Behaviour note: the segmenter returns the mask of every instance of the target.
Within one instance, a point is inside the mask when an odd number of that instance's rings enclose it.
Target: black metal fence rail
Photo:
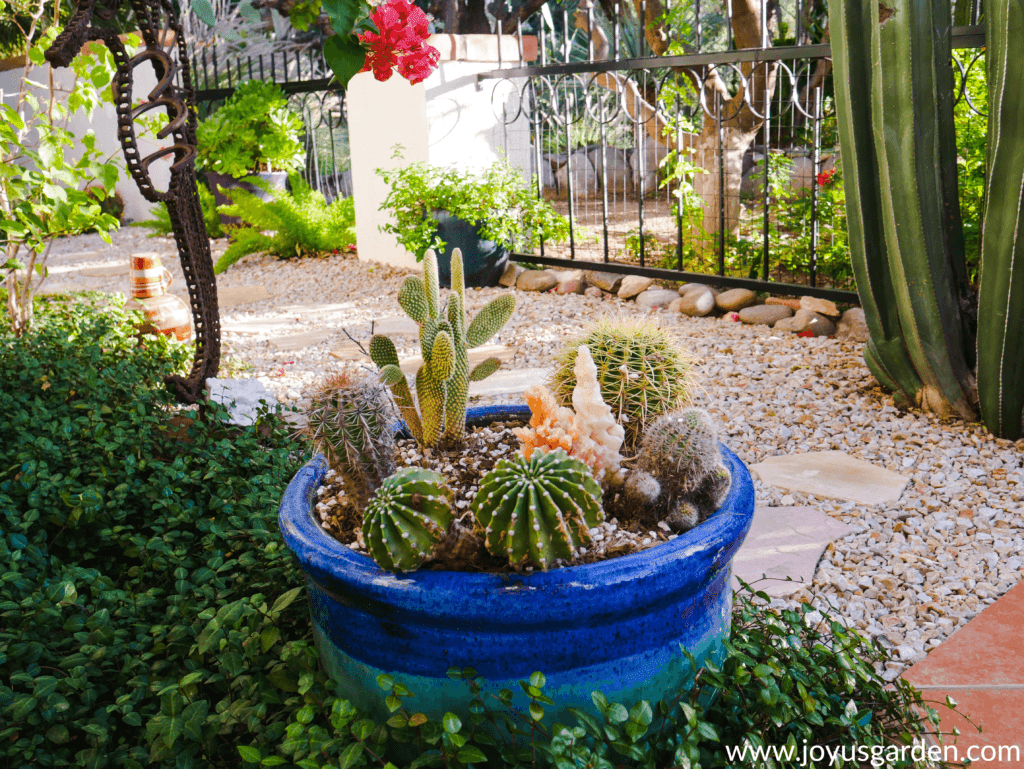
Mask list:
[[[600,30],[590,9],[581,38],[564,12],[559,29],[541,19],[538,31],[540,60],[535,66],[504,67],[477,75],[479,81],[494,80],[495,103],[506,126],[527,124],[538,195],[551,199],[570,220],[569,245],[542,243],[539,254],[514,254],[518,261],[548,266],[635,274],[799,296],[808,295],[849,303],[858,301],[845,243],[845,212],[832,184],[838,157],[838,141],[831,99],[831,48],[826,42],[773,46],[762,21],[762,47],[650,56],[638,24],[622,34],[618,15]],[[742,111],[758,125],[745,140],[740,168],[726,129]],[[696,145],[702,154],[696,167],[667,180],[658,168],[673,167],[669,152],[697,154]],[[966,65],[956,60],[957,101],[966,100],[972,114],[984,118],[966,91],[967,72],[979,62],[977,53]],[[954,27],[954,49],[983,47],[983,27]],[[697,4],[696,37],[700,49],[700,8]]]

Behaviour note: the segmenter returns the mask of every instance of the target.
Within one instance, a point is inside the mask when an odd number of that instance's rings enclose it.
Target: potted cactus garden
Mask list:
[[[423,361],[410,388],[390,338],[374,335],[368,352],[378,371],[361,379],[328,381],[312,400],[308,431],[321,452],[295,476],[279,508],[282,534],[305,572],[320,657],[344,697],[372,714],[388,717],[379,682],[399,681],[415,695],[414,710],[439,719],[447,713],[470,718],[474,694],[457,673],[471,667],[483,690],[526,712],[534,695],[519,683],[538,671],[546,675],[547,716],[571,724],[570,707],[594,712],[593,690],[623,704],[667,699],[685,690],[695,674],[683,648],[698,661],[717,654],[730,629],[732,559],[750,526],[754,503],[751,477],[736,456],[718,442],[710,415],[686,404],[688,361],[662,330],[649,324],[605,321],[563,352],[551,389],[537,384],[526,391],[527,406],[467,409],[468,385],[500,367],[492,357],[470,369],[468,351],[490,340],[514,312],[514,295],[499,295],[467,323],[461,253],[452,255],[452,289],[442,305],[435,255],[426,253],[424,277],[409,277],[399,291],[399,304],[419,326]],[[329,477],[341,486],[355,542],[329,531],[317,509]],[[610,520],[641,533],[632,552],[600,550]]]

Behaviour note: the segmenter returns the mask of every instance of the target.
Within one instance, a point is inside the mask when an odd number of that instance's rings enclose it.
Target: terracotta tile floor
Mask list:
[[[948,694],[957,702],[958,708],[984,729],[981,734],[965,720],[941,705],[931,705],[939,712],[943,732],[949,732],[956,725],[962,733],[955,744],[962,761],[972,747],[973,766],[997,769],[1024,767],[1024,582],[1017,585],[931,652],[928,657],[907,671],[903,677],[921,690],[926,699],[943,703]],[[952,742],[948,736],[943,742]]]

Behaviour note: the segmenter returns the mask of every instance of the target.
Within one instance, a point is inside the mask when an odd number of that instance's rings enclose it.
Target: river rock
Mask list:
[[[596,287],[606,292],[615,293],[619,290],[623,277],[622,275],[613,273],[589,271],[584,271],[584,277],[588,285]]]
[[[555,274],[558,280],[558,284],[556,288],[556,293],[561,295],[572,294],[579,294],[583,293],[585,281],[582,270],[567,270]]]
[[[769,305],[756,305],[742,309],[739,313],[741,321],[746,324],[754,325],[758,324],[763,325],[774,326],[778,321],[789,318],[793,315],[793,311],[790,307],[783,305]]]
[[[709,315],[715,310],[715,295],[710,291],[693,291],[681,297],[680,312],[691,317],[704,317]]]
[[[682,298],[677,292],[669,289],[657,288],[650,288],[637,296],[635,301],[638,306],[650,308],[667,307],[674,301]]]
[[[808,309],[800,309],[792,317],[778,321],[774,326],[775,330],[790,331],[800,334],[809,330],[817,336],[830,336],[835,333],[835,325],[828,319]]]
[[[678,291],[681,297],[689,293],[696,291],[710,291],[716,297],[720,292],[718,289],[701,283],[687,283],[679,287]]]
[[[526,270],[517,278],[516,287],[520,290],[541,292],[550,290],[558,285],[558,279],[554,274],[547,270]]]
[[[756,304],[757,300],[755,293],[751,290],[740,288],[725,291],[719,294],[715,299],[716,304],[719,309],[725,311],[738,311],[742,309]]]
[[[800,299],[800,308],[810,310],[822,316],[838,319],[841,316],[837,306],[831,301],[815,297],[805,296]]]
[[[583,292],[586,296],[594,298],[600,299],[604,296],[604,292],[599,288],[595,286],[589,286]]]
[[[677,313],[681,312],[681,308],[683,301],[683,297],[678,296],[669,304],[667,309],[671,312]]]
[[[499,285],[509,288],[515,286],[519,277],[526,269],[517,264],[509,262],[499,281]]]
[[[764,301],[768,305],[775,305],[786,306],[791,308],[794,312],[802,308],[799,299],[782,298],[778,297],[769,297]]]
[[[655,281],[651,278],[634,275],[628,275],[623,278],[617,294],[620,299],[630,299],[635,297],[647,290]]]
[[[870,337],[870,333],[866,324],[864,312],[863,308],[852,308],[844,312],[837,325],[837,338],[848,341],[865,343],[869,341]]]

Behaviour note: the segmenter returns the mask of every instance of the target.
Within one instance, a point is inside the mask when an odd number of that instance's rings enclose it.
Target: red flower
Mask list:
[[[404,0],[390,0],[376,7],[371,18],[378,28],[380,33],[366,32],[359,35],[359,39],[368,49],[363,71],[373,71],[375,78],[380,81],[388,80],[397,65],[400,74],[414,84],[424,81],[436,67],[440,57],[439,51],[431,46],[426,46],[422,43],[429,35],[429,21],[423,11]]]
[[[828,171],[823,172],[817,175],[817,182],[819,186],[823,186],[827,185],[831,182],[834,175],[837,169],[833,169]]]
[[[412,52],[402,57],[398,66],[399,74],[413,84],[419,83],[425,80],[438,65],[440,54],[438,50],[426,45],[422,50]]]

